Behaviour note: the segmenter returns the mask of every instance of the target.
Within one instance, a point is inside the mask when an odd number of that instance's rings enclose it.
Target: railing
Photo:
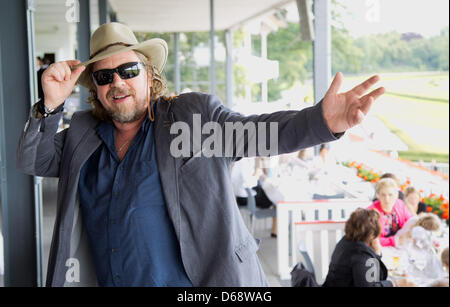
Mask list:
[[[420,165],[434,171],[436,171],[440,173],[448,176],[449,174],[449,164],[447,163],[439,163],[425,162],[421,162]]]
[[[308,253],[312,255],[313,262],[316,272],[316,277],[318,282],[322,282],[323,278],[326,274],[329,258],[337,241],[342,235],[341,231],[345,222],[353,211],[360,207],[365,208],[370,205],[370,201],[365,200],[343,199],[323,200],[290,202],[279,202],[277,205],[277,222],[278,234],[277,243],[278,265],[278,272],[281,280],[285,280],[290,279],[290,272],[297,262],[298,248],[301,239],[305,242]]]

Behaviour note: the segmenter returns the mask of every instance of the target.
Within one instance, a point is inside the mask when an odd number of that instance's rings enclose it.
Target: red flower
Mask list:
[[[430,206],[427,206],[427,210],[426,208],[427,212],[430,212],[434,209]]]

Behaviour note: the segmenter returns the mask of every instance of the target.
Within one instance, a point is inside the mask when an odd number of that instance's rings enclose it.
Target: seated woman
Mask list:
[[[353,212],[345,225],[345,235],[336,246],[332,256],[328,274],[323,287],[381,287],[404,286],[413,286],[407,279],[402,279],[397,282],[387,280],[388,274],[387,268],[381,260],[381,248],[379,238],[381,233],[380,214],[375,210],[359,209]]]
[[[420,193],[416,188],[412,187],[408,187],[405,191],[404,196],[404,201],[406,206],[410,212],[414,215],[416,215],[423,212],[426,212],[426,204],[420,201],[421,197]]]
[[[379,181],[376,187],[376,193],[378,200],[366,209],[374,209],[378,211],[381,217],[380,219],[382,227],[380,242],[382,246],[397,246],[395,235],[413,215],[406,207],[403,201],[398,198],[398,189],[397,184],[392,178],[386,178]]]

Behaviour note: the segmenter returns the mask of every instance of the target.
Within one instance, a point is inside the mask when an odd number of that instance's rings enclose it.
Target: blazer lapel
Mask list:
[[[179,201],[178,178],[178,172],[177,161],[170,153],[170,143],[174,137],[170,133],[170,127],[173,122],[172,116],[169,110],[170,102],[167,102],[160,98],[155,105],[155,136],[156,156],[159,174],[161,180],[161,184],[166,203],[167,209],[174,226],[177,237],[180,239],[180,210]]]
[[[95,127],[98,123],[97,119],[96,121],[89,122],[85,131],[79,142],[75,148],[73,156],[73,167],[70,168],[75,174],[79,174],[80,170],[83,165],[87,160],[101,144],[101,139],[96,135]]]

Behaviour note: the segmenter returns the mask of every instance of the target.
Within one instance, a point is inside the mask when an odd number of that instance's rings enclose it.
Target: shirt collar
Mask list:
[[[115,145],[114,124],[110,121],[102,121],[96,126],[96,131],[98,135],[111,153],[116,154]],[[146,134],[151,126],[152,122],[149,118],[148,113],[146,113],[146,117],[136,135],[135,139],[139,138],[141,134]]]

